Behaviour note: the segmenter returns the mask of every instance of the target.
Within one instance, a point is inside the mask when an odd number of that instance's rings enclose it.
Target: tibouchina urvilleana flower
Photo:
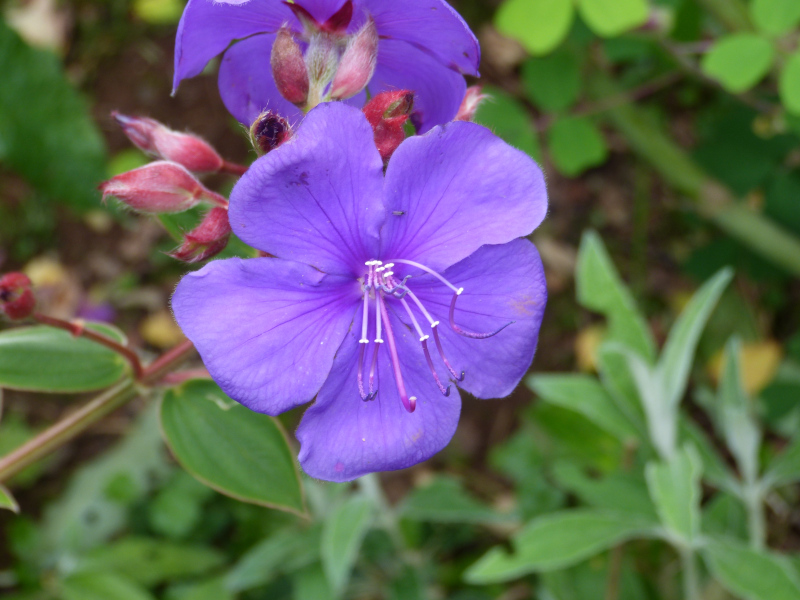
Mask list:
[[[365,86],[372,96],[382,91],[393,89],[411,90],[417,96],[412,120],[421,132],[454,119],[466,89],[462,74],[477,75],[480,45],[461,17],[443,0],[189,0],[181,20],[176,38],[174,88],[184,79],[198,75],[213,57],[224,52],[219,71],[219,87],[225,105],[238,120],[249,126],[264,109],[272,110],[296,122],[305,110],[324,100],[346,99],[360,108],[366,99]],[[280,89],[272,73],[277,73]]]
[[[456,430],[461,404],[457,386],[481,399],[510,395],[532,362],[546,301],[543,267],[534,245],[524,238],[543,220],[547,207],[545,183],[537,163],[475,123],[454,122],[402,142],[384,172],[369,123],[360,111],[342,103],[325,103],[310,112],[293,139],[255,162],[234,188],[230,200],[230,225],[241,240],[278,258],[230,259],[215,261],[182,279],[172,300],[176,320],[196,346],[212,377],[228,395],[255,411],[275,415],[316,398],[298,426],[301,465],[311,477],[343,482],[373,471],[402,469],[427,459],[447,445]]]

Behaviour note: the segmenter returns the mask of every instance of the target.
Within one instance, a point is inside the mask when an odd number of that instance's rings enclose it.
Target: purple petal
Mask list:
[[[482,126],[465,122],[454,122],[423,135],[409,138],[402,143],[391,158],[386,174],[386,205],[388,217],[382,232],[382,258],[414,260],[440,272],[470,255],[483,245],[505,243],[531,233],[544,218],[547,208],[547,196],[543,174],[537,164],[526,154],[511,147]]]
[[[382,200],[382,162],[374,143],[372,129],[360,110],[340,103],[325,103],[310,111],[293,139],[255,162],[231,192],[229,214],[232,229],[242,240],[254,247],[274,255],[312,265],[326,273],[363,275],[365,261],[377,257],[379,231],[385,216]]]
[[[425,133],[433,126],[451,121],[456,115],[466,90],[466,84],[463,77],[458,73],[445,67],[429,55],[403,41],[381,40],[379,45],[378,64],[368,87],[373,96],[382,91],[390,90],[405,89],[415,92],[414,110],[412,118],[420,133]]]
[[[477,75],[480,58],[480,48],[476,38],[460,15],[448,4],[441,0],[363,0],[362,4],[375,20],[381,38],[406,42],[432,57],[441,65],[464,74]]]
[[[276,36],[272,34],[260,34],[238,42],[225,52],[219,71],[219,87],[221,96],[226,107],[237,120],[249,127],[265,108],[274,110],[294,125],[302,119],[302,111],[284,98],[277,89],[270,68],[270,52]]]
[[[408,282],[409,287],[435,319],[440,321],[438,328],[445,355],[456,371],[464,370],[467,376],[458,386],[479,398],[499,398],[509,395],[529,368],[534,355],[547,298],[547,291],[542,263],[534,244],[525,239],[518,239],[506,244],[482,247],[469,257],[446,270],[443,275],[453,284],[464,289],[457,301],[454,316],[456,325],[472,332],[492,332],[514,321],[495,336],[485,339],[471,339],[455,333],[449,326],[449,310],[453,292],[429,275],[411,278]]]
[[[360,285],[351,278],[326,275],[306,265],[274,258],[232,259],[211,262],[199,271],[187,274],[180,282],[172,299],[173,312],[182,330],[195,345],[212,377],[228,395],[255,411],[275,415],[311,400],[328,376],[335,354],[350,326],[360,299]]]
[[[277,31],[285,22],[294,28],[300,28],[299,24],[289,8],[279,0],[252,0],[242,3],[227,2],[223,3],[210,0],[189,0],[179,23],[175,46],[173,91],[177,89],[181,80],[200,74],[210,59],[224,51],[234,40],[241,39],[260,33]],[[266,70],[269,71],[269,54],[267,54]]]
[[[399,398],[390,363],[387,344],[381,345],[378,360],[379,392],[374,400],[365,402],[361,399],[357,385],[359,316],[338,352],[330,375],[320,391],[315,402],[305,413],[296,434],[301,444],[299,460],[306,473],[315,478],[333,481],[348,481],[371,472],[406,468],[428,459],[446,446],[456,430],[461,404],[457,390],[452,388],[449,397],[442,396],[435,384],[424,358],[416,336],[393,315],[390,317],[398,346],[402,372],[408,392],[418,397],[416,411],[408,414]]]

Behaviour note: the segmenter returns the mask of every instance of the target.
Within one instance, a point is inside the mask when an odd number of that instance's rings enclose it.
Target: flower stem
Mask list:
[[[83,337],[100,344],[110,349],[124,357],[131,365],[135,379],[140,380],[143,374],[143,369],[140,361],[136,353],[126,346],[107,336],[88,328],[82,323],[78,321],[68,321],[42,314],[37,312],[32,315],[33,319],[42,324],[66,330],[76,337]]]
[[[696,559],[695,554],[692,548],[685,547],[678,549],[682,568],[683,585],[684,593],[684,600],[700,600],[700,593]]]
[[[227,161],[223,161],[222,167],[220,168],[220,172],[226,173],[238,176],[242,175],[247,171],[248,167]]]
[[[138,394],[133,380],[126,379],[103,393],[80,409],[45,430],[9,454],[0,459],[0,481],[5,481],[75,437],[103,417],[130,400]]]
[[[760,550],[764,548],[766,535],[766,528],[763,504],[763,498],[759,486],[751,484],[746,487],[744,491],[748,520],[748,525],[749,539],[751,547],[756,550]]]
[[[159,382],[164,376],[173,370],[186,360],[194,349],[193,343],[187,339],[182,342],[171,349],[147,366],[144,370],[140,379],[140,383],[144,385],[152,385]]]

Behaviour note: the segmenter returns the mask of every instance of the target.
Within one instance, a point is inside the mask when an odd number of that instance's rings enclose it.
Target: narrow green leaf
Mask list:
[[[635,380],[630,370],[624,351],[626,347],[614,342],[606,342],[600,346],[597,352],[597,365],[601,381],[620,409],[636,427],[640,431],[645,431],[644,416],[642,402],[639,396]]]
[[[322,565],[331,587],[337,596],[343,592],[349,579],[351,570],[358,556],[358,552],[364,537],[372,523],[375,507],[372,501],[360,496],[353,496],[338,507],[326,520],[323,527],[321,546]]]
[[[164,596],[164,600],[236,600],[235,594],[225,588],[224,582],[224,578],[219,576],[204,580],[188,583],[180,583],[170,586]]]
[[[767,484],[774,487],[794,483],[800,480],[800,435],[793,439],[789,446],[771,460],[767,468],[764,478]]]
[[[758,29],[769,35],[776,36],[781,36],[790,32],[800,21],[800,3],[796,0],[752,0],[750,10],[754,22]]]
[[[599,235],[591,230],[584,233],[580,244],[576,269],[576,291],[578,302],[587,309],[601,313],[609,320],[609,330],[605,339],[622,343],[649,361],[655,359],[655,344],[646,322],[628,289],[622,281]]]
[[[684,309],[671,330],[661,356],[658,367],[665,387],[664,397],[669,406],[677,406],[685,391],[691,367],[699,338],[717,302],[733,276],[732,269],[726,268],[720,271],[708,281],[698,290]]]
[[[713,575],[730,592],[744,600],[800,600],[800,584],[797,575],[786,558],[775,554],[756,550],[729,539],[714,539],[703,548],[703,556]]]
[[[605,141],[601,133],[590,119],[583,117],[563,117],[554,122],[548,130],[548,146],[553,161],[560,172],[569,177],[575,177],[590,168],[604,163],[607,157],[608,151]]]
[[[589,376],[577,375],[531,375],[526,381],[527,386],[534,391],[545,401],[579,413],[624,442],[638,438],[638,432],[597,379]]]
[[[603,37],[614,37],[639,26],[646,22],[649,12],[649,8],[646,0],[577,0],[581,16],[586,23],[594,32]]]
[[[111,386],[125,374],[127,367],[126,360],[113,351],[87,339],[76,337],[66,331],[46,326],[35,326],[10,329],[0,332],[0,386],[12,389],[56,393],[73,393],[97,390]],[[87,326],[122,343],[126,340],[120,331],[110,326],[98,323],[92,323]]]
[[[96,206],[99,198],[96,187],[104,177],[105,153],[102,138],[90,117],[86,104],[66,78],[59,60],[53,53],[28,47],[20,37],[0,20],[0,71],[3,75],[0,96],[0,158],[49,197],[65,201],[75,208],[84,210]]]
[[[751,88],[757,83],[770,71],[774,58],[774,49],[771,42],[755,34],[747,33],[737,33],[719,38],[711,49],[702,59],[701,66],[706,75],[716,80],[727,90],[732,93],[741,93]]]
[[[779,90],[781,100],[786,110],[795,115],[800,115],[800,52],[796,52],[790,56],[784,65],[779,78]]]
[[[499,89],[488,86],[483,91],[490,97],[481,103],[475,116],[475,122],[487,127],[509,144],[528,154],[536,160],[541,160],[541,150],[535,128],[530,113],[515,98]]]
[[[60,599],[65,600],[155,600],[155,598],[141,586],[121,576],[111,573],[79,573],[70,576],[61,582],[60,589]]]
[[[415,489],[405,499],[400,509],[400,515],[406,518],[420,521],[446,523],[486,523],[491,524],[515,522],[515,515],[505,514],[494,510],[475,499],[468,493],[456,479],[440,475],[424,486]]]
[[[293,595],[293,600],[333,600],[335,597],[330,588],[324,572],[319,563],[303,568],[292,575]]]
[[[566,50],[561,50],[545,57],[528,59],[522,66],[521,75],[521,82],[526,94],[536,106],[546,111],[560,111],[568,109],[577,101],[581,88],[581,79],[580,64],[575,54]]]
[[[626,540],[638,537],[650,537],[655,534],[650,524],[627,514],[588,509],[577,509],[552,513],[533,520],[511,540],[515,550],[512,555],[500,547],[493,548],[465,572],[465,581],[474,584],[483,584],[509,581],[534,572],[556,570],[568,567]]]
[[[572,23],[574,10],[571,0],[506,0],[501,6],[495,17],[495,25],[501,33],[517,40],[533,55],[542,55],[548,53],[557,47],[566,36]]]
[[[682,414],[679,419],[679,439],[681,443],[689,442],[697,452],[701,460],[704,479],[716,487],[732,492],[738,491],[738,482],[735,475],[718,451],[711,442],[704,431],[693,421]]]
[[[8,489],[1,485],[0,486],[0,509],[4,509],[9,510],[16,513],[19,513],[19,506],[17,502]]]
[[[166,392],[161,405],[161,426],[170,449],[183,467],[202,482],[222,493],[243,501],[300,514],[305,514],[302,490],[294,457],[280,423],[272,417],[250,411],[225,395],[215,383],[205,380],[195,380]]]
[[[702,472],[702,462],[693,447],[686,446],[667,461],[651,461],[646,468],[646,477],[651,496],[664,527],[679,539],[690,545],[700,533],[700,505],[701,495],[700,480]]]

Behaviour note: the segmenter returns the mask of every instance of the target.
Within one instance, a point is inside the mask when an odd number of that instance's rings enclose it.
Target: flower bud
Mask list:
[[[404,126],[408,119],[413,107],[414,94],[406,90],[383,92],[377,95],[364,106],[363,111],[367,119],[373,128],[375,144],[383,160],[387,161],[395,150],[405,138]]]
[[[335,13],[324,23],[320,26],[320,30],[331,33],[341,33],[345,31],[351,22],[353,14],[353,4],[352,0],[347,0],[339,10]]]
[[[377,29],[373,20],[369,18],[363,27],[353,36],[349,39],[331,86],[331,98],[336,99],[345,99],[354,96],[363,90],[372,78],[377,62],[378,45],[379,39]]]
[[[197,136],[173,131],[154,119],[139,117],[130,117],[114,111],[112,116],[122,128],[132,143],[145,152],[160,159],[175,162],[185,167],[190,171],[202,173],[219,171],[222,167],[224,162],[218,153],[206,142]]]
[[[192,208],[202,201],[208,201],[221,206],[228,206],[225,198],[207,189],[185,168],[175,163],[164,161],[158,161],[116,176],[100,185],[104,202],[108,196],[114,196],[126,205],[136,211],[153,214],[182,212]]]
[[[26,318],[32,314],[36,301],[33,293],[31,280],[24,273],[13,272],[0,277],[0,309],[9,318],[13,320],[17,320]]]
[[[472,121],[478,108],[483,101],[489,97],[488,95],[482,93],[482,87],[478,85],[467,88],[465,95],[457,114],[454,120],[459,121]]]
[[[288,121],[275,112],[270,110],[266,110],[254,121],[250,129],[250,138],[254,148],[261,157],[290,139],[292,135],[292,131]]]
[[[222,251],[227,245],[231,232],[227,210],[219,207],[214,207],[207,214],[199,225],[190,232],[185,234],[184,240],[180,247],[168,255],[174,258],[187,263],[197,263],[212,257]]]
[[[282,27],[278,33],[271,52],[271,65],[273,77],[278,90],[284,98],[297,105],[304,105],[308,97],[309,85],[309,76],[302,50],[295,40],[287,27]]]

